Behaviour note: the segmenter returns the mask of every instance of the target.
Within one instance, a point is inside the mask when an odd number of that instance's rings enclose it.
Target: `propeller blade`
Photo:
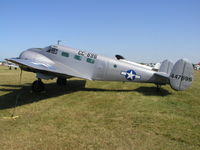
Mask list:
[[[20,77],[19,84],[21,84],[22,76],[22,68],[20,72]]]

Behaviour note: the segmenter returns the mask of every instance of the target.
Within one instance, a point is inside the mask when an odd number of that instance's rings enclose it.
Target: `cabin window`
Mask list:
[[[80,61],[82,58],[81,56],[77,55],[75,55],[74,58],[75,59]]]
[[[62,52],[61,55],[65,57],[69,57],[69,53],[66,52]]]
[[[93,64],[95,63],[95,60],[90,58],[87,58],[87,62]]]
[[[117,65],[115,64],[112,66],[115,68],[117,68]]]

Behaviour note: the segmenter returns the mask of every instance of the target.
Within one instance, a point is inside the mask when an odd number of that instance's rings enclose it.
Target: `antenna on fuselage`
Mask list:
[[[61,41],[62,40],[58,40],[57,43],[57,45],[59,45]]]
[[[117,54],[117,55],[114,56],[119,60],[122,59],[126,59],[122,56]]]

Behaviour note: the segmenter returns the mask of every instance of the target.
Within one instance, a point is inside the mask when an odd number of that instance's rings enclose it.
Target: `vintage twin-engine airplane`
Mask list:
[[[187,89],[191,84],[193,80],[193,69],[192,65],[189,61],[185,59],[181,59],[176,62],[174,66],[172,62],[167,60],[163,61],[158,71],[154,69],[154,68],[129,61],[125,60],[122,56],[116,54],[116,59],[113,59],[92,53],[89,53],[85,51],[78,50],[64,46],[58,45],[53,45],[43,48],[32,48],[22,52],[18,58],[14,58],[8,59],[9,61],[19,65],[22,70],[28,71],[36,73],[37,80],[33,82],[32,87],[33,91],[39,92],[44,90],[44,85],[41,79],[50,79],[57,78],[57,85],[66,85],[66,78],[76,77],[91,80],[111,81],[134,82],[140,82],[153,83],[158,86],[168,84],[175,90],[179,91]]]

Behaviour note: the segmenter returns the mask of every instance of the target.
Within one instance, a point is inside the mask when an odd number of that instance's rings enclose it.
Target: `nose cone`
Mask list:
[[[34,49],[33,51],[33,49],[29,49],[29,50],[24,51],[20,54],[19,58],[21,59],[30,60],[34,62],[42,63],[51,65],[55,63],[52,61],[52,60],[40,53],[38,53],[40,52]]]

